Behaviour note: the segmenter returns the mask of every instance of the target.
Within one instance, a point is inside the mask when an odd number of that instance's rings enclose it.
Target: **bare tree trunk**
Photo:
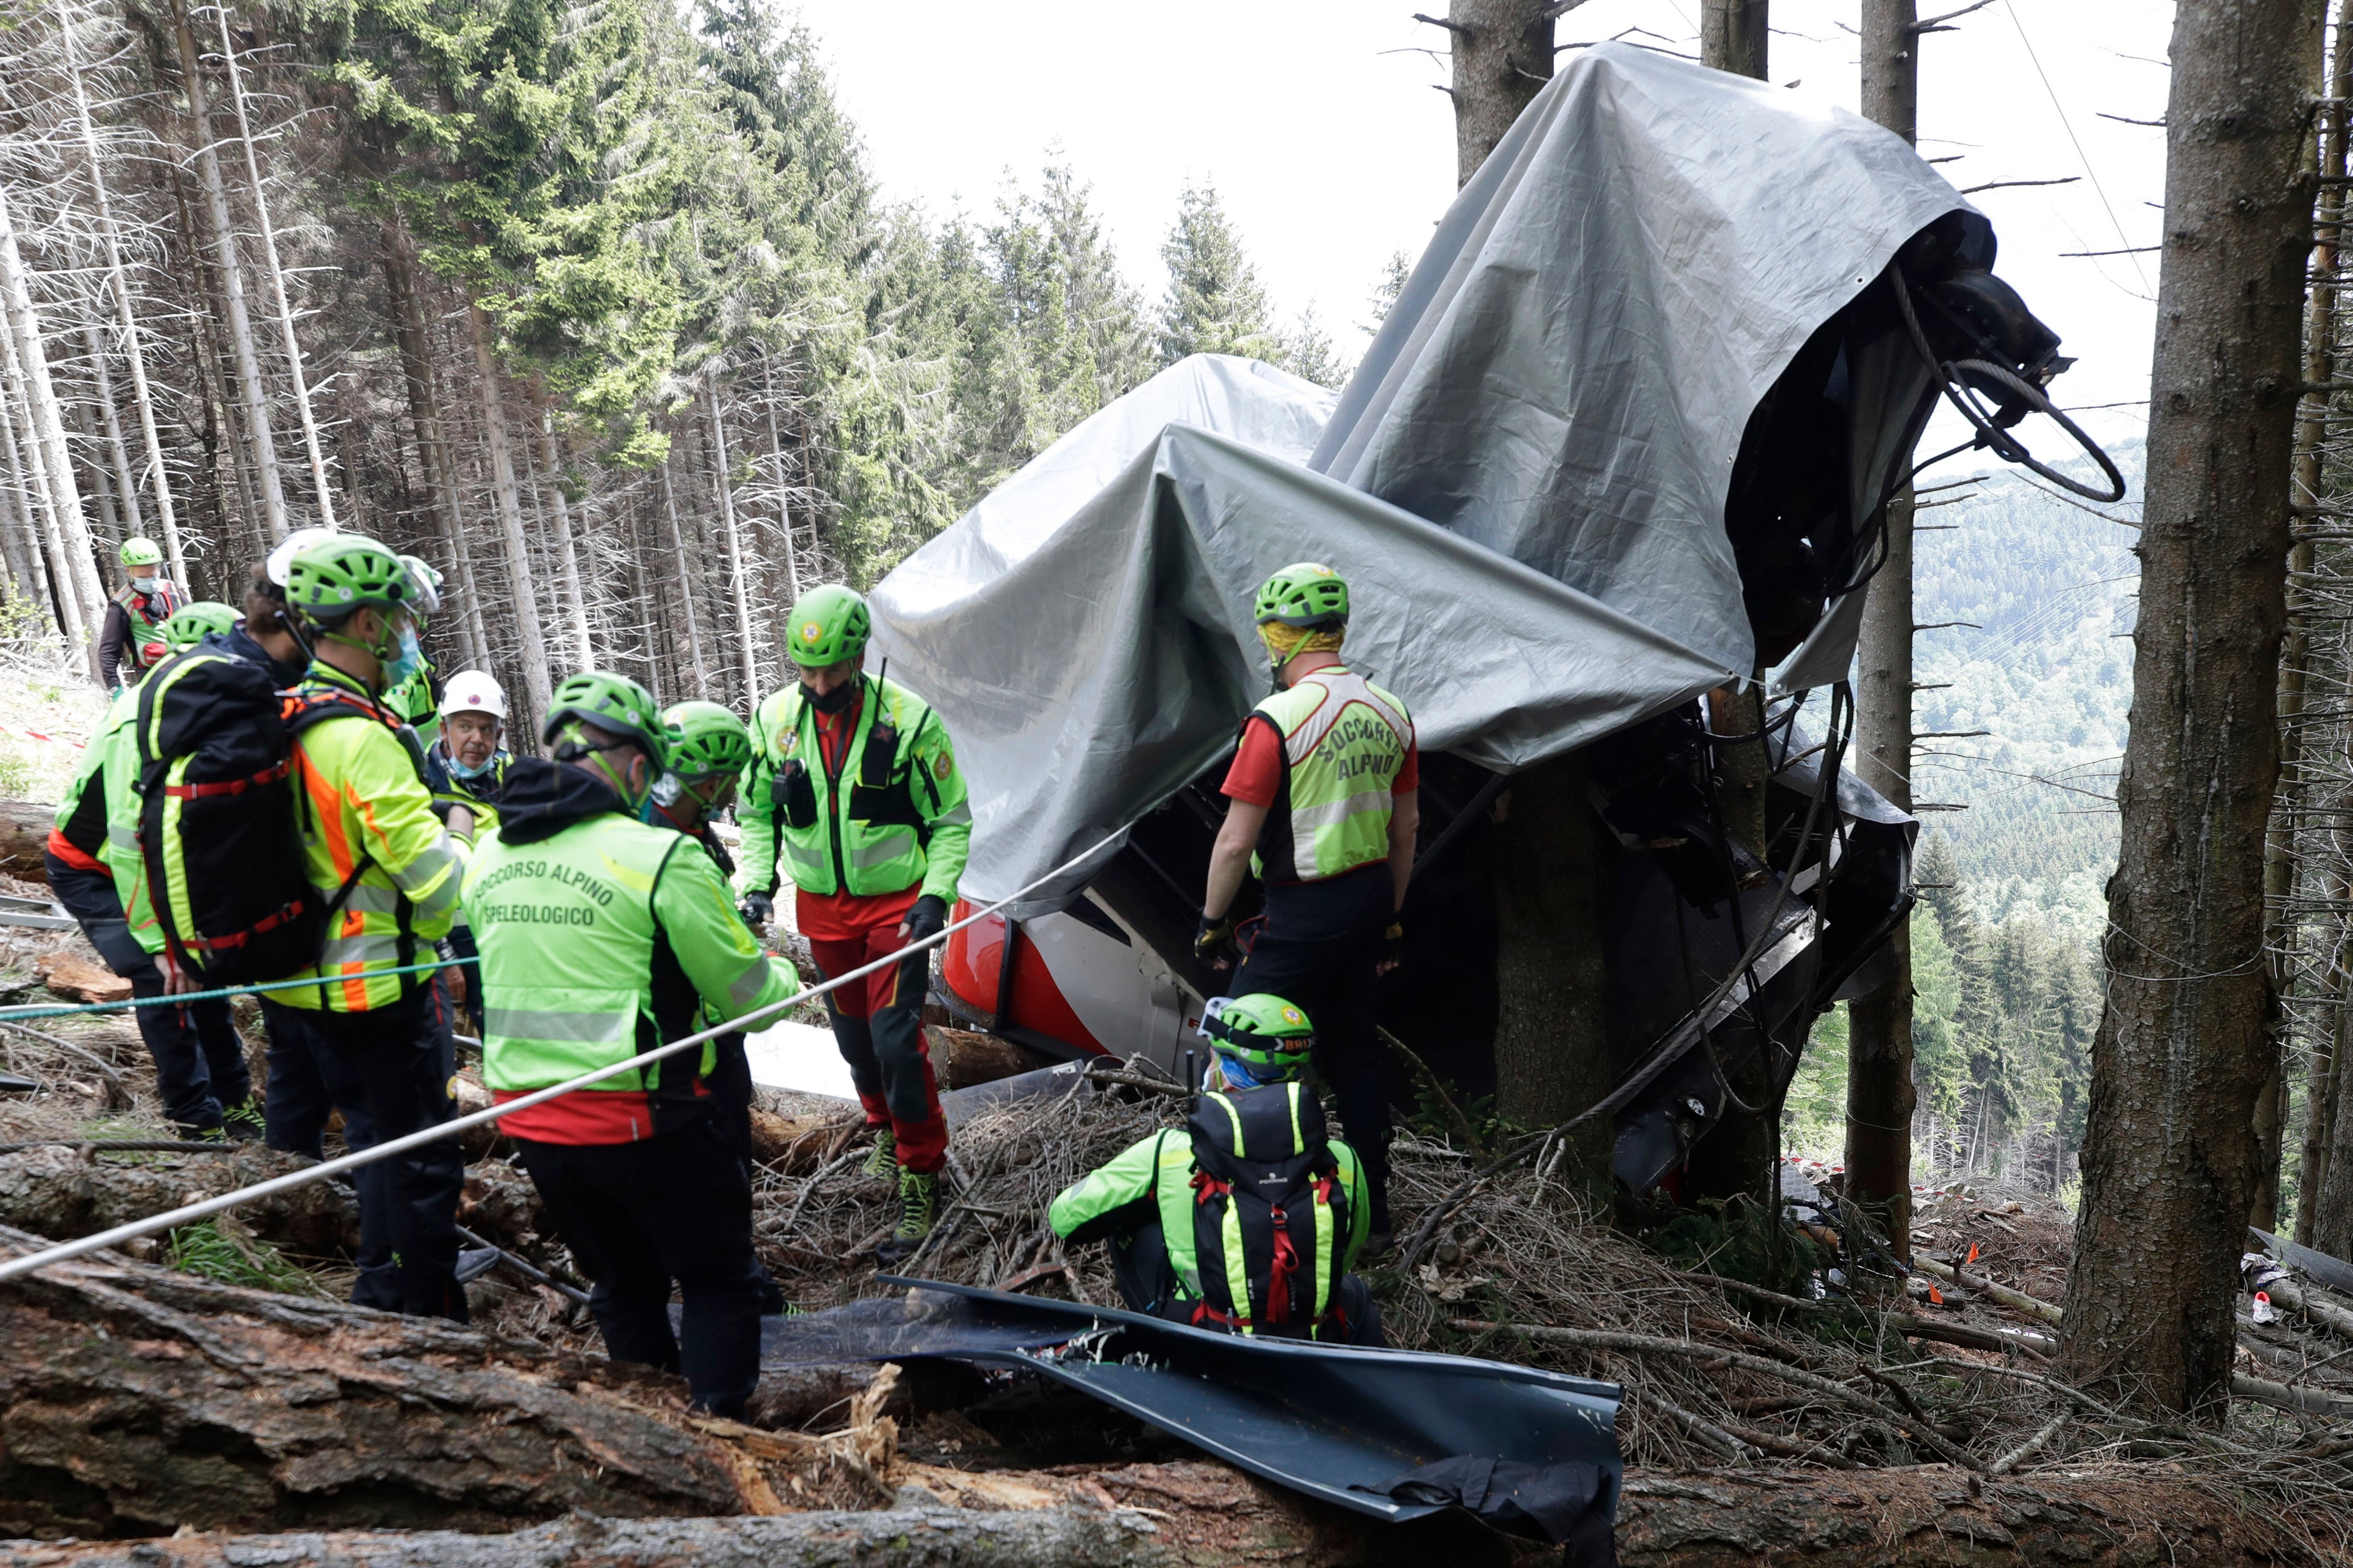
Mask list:
[[[673,557],[680,568],[679,580],[681,600],[686,624],[689,647],[697,696],[709,699],[711,688],[694,602],[696,595],[692,578],[685,574],[692,558],[688,554],[681,531],[670,471],[671,457],[666,456],[659,470],[661,495]]]
[[[1444,26],[1451,37],[1451,87],[1457,131],[1458,184],[1466,184],[1521,112],[1554,74],[1554,6],[1544,0],[1452,0]]]
[[[1703,0],[1701,17],[1701,56],[1704,65],[1761,80],[1767,79],[1768,30],[1768,0]],[[1866,17],[1877,0],[1863,0]]]
[[[2259,1178],[2253,1116],[2275,1054],[2265,1023],[2273,989],[2263,960],[2263,838],[2280,770],[2276,706],[2306,264],[2312,244],[2312,204],[2303,135],[2321,63],[2321,0],[2182,0],[2176,12],[2168,123],[2167,236],[2159,286],[2130,733],[2118,788],[2122,853],[2110,889],[2107,994],[2094,1047],[2083,1193],[2062,1334],[2062,1364],[2072,1377],[2117,1385],[2126,1398],[2168,1411],[2221,1413],[2230,1394],[2237,1267]]]
[[[547,653],[539,621],[528,542],[523,529],[516,479],[501,407],[501,379],[491,344],[488,317],[478,304],[469,303],[469,323],[480,386],[480,402],[485,444],[491,456],[493,492],[501,521],[530,710],[522,724],[509,722],[510,732],[535,737],[537,722],[548,712],[552,693]]]
[[[565,489],[565,469],[554,425],[554,410],[551,399],[541,410],[540,431],[549,491],[553,494],[556,517],[555,527],[567,608],[578,669],[596,668],[596,661],[589,626],[579,555],[575,547],[572,516]]]
[[[36,517],[38,503],[28,475],[21,462],[17,434],[9,412],[9,399],[0,397],[0,448],[5,448],[10,497],[16,516],[8,523],[12,570],[22,590],[27,593],[50,614],[53,625],[62,626],[62,619],[45,564],[40,528]],[[0,364],[13,363],[13,353],[7,350],[5,332],[0,332]],[[14,375],[0,375],[0,379],[14,386]]]
[[[2353,1257],[2353,1110],[2346,1102],[2353,1097],[2353,1074],[2347,1071],[2347,1056],[2353,1047],[2353,971],[2347,966],[2353,954],[2353,934],[2340,934],[2330,978],[2330,1036],[2325,1060],[2316,1052],[2312,1109],[2307,1121],[2295,1239],[2337,1258]]]
[[[782,558],[786,565],[791,602],[797,603],[803,592],[803,581],[792,532],[789,477],[781,440],[773,376],[769,358],[764,344],[762,352],[763,387],[771,459],[776,473],[777,521]],[[787,649],[779,645],[780,680],[789,683],[797,679]]]
[[[470,555],[464,541],[460,510],[441,418],[439,395],[416,278],[413,243],[396,211],[384,220],[385,265],[396,345],[401,354],[406,393],[434,528],[450,550],[464,605],[462,618],[469,664],[485,668],[488,652]]]
[[[730,595],[734,612],[747,713],[757,708],[760,691],[740,525],[734,506],[715,368],[706,385],[714,457],[714,483],[721,508],[728,560]]]
[[[20,365],[19,390],[30,428],[28,450],[47,515],[55,574],[60,584],[72,590],[59,595],[69,617],[68,637],[90,658],[95,674],[95,649],[89,646],[89,627],[106,598],[97,577],[65,434],[47,361],[38,318],[29,289],[5,190],[0,190],[0,296],[4,296],[12,344]]]
[[[1907,920],[1890,935],[1890,976],[1876,991],[1852,1003],[1844,1153],[1849,1194],[1872,1215],[1900,1260],[1910,1260],[1912,1162],[1910,1126],[1915,1106],[1913,977]],[[1859,778],[1903,810],[1912,805],[1915,607],[1913,547],[1914,495],[1908,484],[1888,502],[1885,521],[1885,561],[1868,585],[1858,649],[1855,769]],[[1861,17],[1862,105],[1864,115],[1911,142],[1916,139],[1916,0],[1863,0]]]
[[[145,535],[144,521],[137,499],[137,482],[132,471],[116,404],[111,376],[107,366],[108,350],[104,330],[94,319],[84,321],[84,341],[91,359],[96,404],[102,425],[105,451],[111,467],[112,491],[119,495],[120,521],[123,536]]]
[[[190,25],[186,0],[174,0],[173,10],[183,76],[195,132],[197,165],[206,194],[221,285],[221,292],[236,360],[247,430],[252,445],[269,540],[283,541],[289,531],[287,511],[253,336],[227,193],[214,146],[197,48]]]
[[[95,502],[98,526],[94,542],[101,551],[109,546],[110,540],[116,545],[128,535],[120,527],[115,499],[116,485],[104,458],[105,443],[92,408],[100,399],[94,395],[74,400],[75,420],[78,426],[89,482],[82,491]]]
[[[1600,1100],[1612,1088],[1612,1065],[1606,1043],[1604,921],[1609,904],[1609,871],[1599,824],[1589,803],[1586,759],[1575,752],[1517,773],[1504,797],[1493,840],[1498,917],[1496,967],[1500,1001],[1494,1047],[1498,1113],[1531,1126],[1568,1120]],[[1589,1172],[1606,1173],[1615,1131],[1607,1118],[1597,1118],[1578,1131],[1577,1149]]]
[[[248,105],[230,28],[227,0],[220,0],[216,11],[224,59],[239,131],[262,249],[301,424],[322,526],[336,528],[335,512],[284,279],[249,121]]]
[[[108,286],[113,297],[124,358],[130,372],[134,405],[141,424],[145,469],[154,487],[156,512],[161,521],[167,568],[175,582],[186,584],[189,580],[148,379],[141,334],[121,257],[118,228],[98,146],[90,106],[72,22],[67,18],[58,28],[65,44],[106,262]],[[133,483],[126,487],[132,525],[144,531]]]

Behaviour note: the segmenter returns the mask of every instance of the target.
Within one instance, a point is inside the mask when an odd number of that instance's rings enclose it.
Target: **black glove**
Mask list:
[[[1395,963],[1400,962],[1404,954],[1405,942],[1401,921],[1393,921],[1385,931],[1379,948],[1378,958],[1381,963]]]
[[[762,891],[752,891],[745,894],[740,907],[740,912],[746,923],[755,931],[765,926],[773,915],[774,902],[772,894]]]
[[[947,910],[944,900],[937,895],[924,894],[917,899],[907,912],[903,921],[909,943],[920,942],[938,933],[945,926]]]
[[[1234,926],[1230,915],[1212,917],[1203,912],[1193,945],[1198,958],[1212,963],[1233,957]]]

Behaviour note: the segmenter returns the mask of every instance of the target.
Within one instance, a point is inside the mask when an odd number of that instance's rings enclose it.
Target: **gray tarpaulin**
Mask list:
[[[1714,664],[1750,670],[1754,647],[1722,518],[1733,466],[1751,413],[1810,335],[1881,274],[1901,244],[1935,219],[1968,204],[1901,139],[1844,110],[1808,107],[1783,89],[1611,43],[1581,53],[1538,94],[1451,207],[1321,436],[1310,465],[1531,565],[1671,636]]]
[[[1155,805],[1216,757],[1270,683],[1248,605],[1267,574],[1302,558],[1329,563],[1351,582],[1350,661],[1409,702],[1424,745],[1515,771],[1749,671],[1754,651],[1722,515],[1731,467],[1750,413],[1809,335],[1881,271],[1904,239],[1963,202],[1898,139],[1843,111],[1812,110],[1764,85],[1613,45],[1587,52],[1546,87],[1451,209],[1356,377],[1341,397],[1254,362],[1201,355],[1181,363],[1080,426],[888,575],[873,593],[878,653],[937,707],[955,735],[976,815],[967,892],[1001,898]],[[1077,883],[1071,879],[1027,900],[1018,915],[1055,906]]]

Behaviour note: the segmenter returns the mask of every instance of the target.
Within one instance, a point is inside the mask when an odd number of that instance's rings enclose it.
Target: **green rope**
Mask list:
[[[0,1008],[0,1023],[25,1022],[39,1019],[140,1007],[184,1005],[214,999],[288,989],[313,988],[355,979],[364,980],[430,972],[458,965],[457,961],[434,960],[430,963],[228,987],[195,993],[78,1005],[32,1005]]]

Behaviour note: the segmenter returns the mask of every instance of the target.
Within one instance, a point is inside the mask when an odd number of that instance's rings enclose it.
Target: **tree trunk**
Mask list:
[[[493,491],[501,525],[517,631],[529,704],[527,713],[510,716],[509,733],[535,739],[539,720],[548,711],[553,692],[546,650],[541,631],[528,544],[523,530],[517,483],[501,405],[501,379],[491,345],[489,319],[479,304],[470,303],[468,317],[480,387],[480,403],[484,438],[491,461]]]
[[[431,357],[431,345],[417,289],[413,243],[396,210],[384,219],[384,261],[396,345],[400,353],[414,434],[426,482],[427,508],[436,531],[449,548],[464,604],[460,624],[466,634],[468,663],[475,668],[487,668],[488,653],[471,559],[463,538],[460,509],[440,412],[440,399]]]
[[[714,364],[706,385],[714,462],[714,486],[720,505],[727,553],[730,595],[735,616],[746,714],[755,710],[761,698],[750,606],[750,595],[738,518],[734,504]]]
[[[68,638],[95,662],[89,624],[102,604],[87,543],[87,536],[36,315],[25,275],[5,190],[0,188],[0,312],[7,318],[9,380],[25,416],[23,454],[42,510],[51,573]]]
[[[1767,79],[1768,34],[1768,0],[1702,0],[1701,26],[1701,59],[1712,68],[1762,80]],[[1863,0],[1866,16],[1876,0]]]
[[[1457,132],[1458,185],[1467,183],[1521,112],[1554,74],[1554,7],[1542,0],[1452,0],[1445,25],[1451,39],[1451,88]]]
[[[1915,1106],[1913,978],[1907,921],[1889,938],[1891,973],[1880,988],[1850,1005],[1850,1049],[1844,1153],[1849,1194],[1873,1216],[1899,1259],[1909,1261],[1912,1172],[1911,1121]],[[1859,643],[1854,765],[1858,777],[1903,810],[1912,807],[1914,637],[1913,492],[1907,484],[1886,506],[1886,558],[1868,585]],[[1864,0],[1860,18],[1862,113],[1910,142],[1916,139],[1916,0]]]
[[[196,161],[206,196],[224,306],[235,356],[247,430],[250,438],[269,540],[281,542],[289,531],[288,515],[249,316],[226,188],[215,150],[199,58],[185,0],[174,0],[173,10],[185,89],[187,93],[196,142]]]
[[[565,600],[577,668],[585,670],[597,667],[590,632],[579,553],[575,550],[568,497],[565,490],[565,468],[555,428],[554,402],[550,398],[541,411],[540,429],[548,489],[554,497],[561,569],[565,581]]]
[[[45,854],[48,835],[55,822],[56,807],[37,801],[0,800],[0,871],[16,878],[46,885],[47,879]]]
[[[228,7],[225,0],[216,8],[224,60],[239,131],[260,243],[301,428],[321,525],[332,530],[336,527],[334,507],[284,279],[269,205],[250,129],[248,103],[229,24]]]
[[[711,688],[694,602],[696,595],[692,578],[684,574],[692,558],[687,552],[680,525],[671,475],[671,454],[666,454],[659,472],[664,514],[667,522],[673,559],[680,565],[679,590],[686,625],[691,662],[697,697],[709,699]]]
[[[5,399],[0,401],[0,458],[6,469],[6,485],[0,491],[0,541],[16,596],[46,608],[49,601],[46,573],[41,567],[37,525],[32,521],[30,496],[16,447],[16,437]]]
[[[1498,1113],[1528,1125],[1552,1124],[1580,1113],[1608,1094],[1615,1075],[1607,1045],[1604,933],[1610,886],[1601,827],[1588,798],[1588,771],[1581,754],[1541,763],[1514,777],[1493,836],[1497,897],[1499,1015],[1494,1044]],[[1577,1150],[1593,1173],[1606,1173],[1615,1129],[1606,1117],[1586,1124],[1577,1134]]]
[[[112,488],[119,496],[122,537],[145,534],[146,529],[137,498],[137,482],[130,463],[107,361],[108,353],[105,332],[95,319],[84,321],[84,340],[91,360],[96,404],[103,427],[105,454],[111,464]],[[174,580],[185,584],[185,576]]]
[[[2167,237],[2159,285],[2130,733],[2118,787],[2122,854],[2110,888],[2106,996],[2094,1046],[2081,1212],[2069,1281],[2061,1363],[2073,1378],[2116,1385],[2123,1397],[2168,1411],[2220,1413],[2228,1400],[2239,1256],[2259,1180],[2253,1111],[2275,1062],[2266,1021],[2273,988],[2264,963],[2262,843],[2280,768],[2276,706],[2306,263],[2312,245],[2312,182],[2303,136],[2321,64],[2321,0],[2184,0],[2176,11],[2168,122]]]
[[[98,146],[91,109],[72,24],[69,21],[58,28],[65,44],[107,268],[107,285],[113,297],[124,358],[130,372],[134,405],[140,420],[145,471],[153,483],[156,511],[162,525],[166,564],[174,581],[185,584],[190,582],[147,375],[140,329],[133,310],[127,272],[121,261],[120,237]],[[138,515],[135,499],[131,507],[134,521]]]

